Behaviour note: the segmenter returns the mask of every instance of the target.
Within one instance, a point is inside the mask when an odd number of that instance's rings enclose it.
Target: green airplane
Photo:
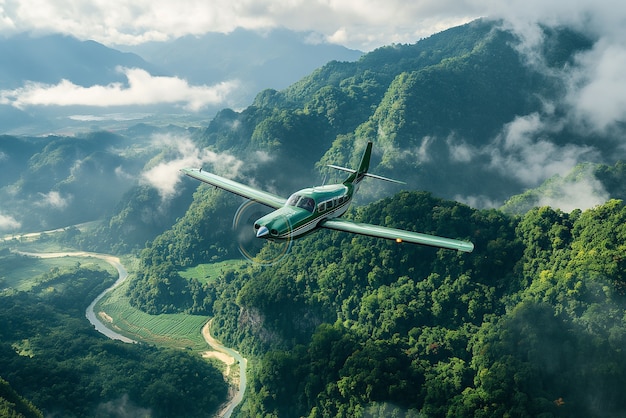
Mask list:
[[[267,206],[276,210],[257,220],[254,224],[256,237],[275,241],[292,240],[320,228],[324,228],[387,239],[394,240],[399,243],[406,242],[469,252],[473,251],[474,243],[381,226],[354,222],[340,218],[347,210],[362,180],[367,177],[398,183],[402,182],[368,173],[373,142],[368,142],[367,146],[357,170],[331,165],[329,167],[351,173],[343,183],[305,188],[294,193],[287,199],[222,177],[199,169],[185,168],[181,170],[185,175]]]

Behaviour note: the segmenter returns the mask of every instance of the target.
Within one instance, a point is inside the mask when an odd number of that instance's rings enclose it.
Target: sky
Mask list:
[[[134,45],[149,41],[170,39],[190,34],[200,35],[207,32],[230,32],[237,28],[264,30],[281,27],[298,31],[313,32],[312,40],[331,42],[366,51],[393,42],[412,43],[425,36],[469,21],[486,14],[485,5],[471,1],[434,0],[411,2],[399,0],[179,0],[175,2],[170,0],[91,0],[0,0],[0,33],[32,31],[69,33],[81,39],[92,39],[108,45]]]
[[[44,32],[59,32],[73,35],[80,39],[92,39],[110,46],[119,45],[134,45],[149,41],[170,39],[190,34],[200,35],[207,32],[230,32],[237,28],[267,30],[278,27],[314,33],[311,39],[335,43],[364,51],[392,43],[411,43],[445,29],[465,23],[479,17],[507,18],[520,27],[539,21],[546,23],[570,23],[594,26],[597,31],[612,30],[620,25],[624,27],[625,2],[618,0],[581,0],[574,2],[566,0],[417,0],[409,2],[405,0],[180,0],[66,0],[0,0],[0,33],[7,34],[27,31]]]

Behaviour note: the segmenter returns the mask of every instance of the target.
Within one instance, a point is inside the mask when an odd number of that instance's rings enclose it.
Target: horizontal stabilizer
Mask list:
[[[368,173],[364,173],[363,172],[364,176],[386,181],[399,184],[406,184],[405,182],[381,176]],[[327,166],[338,170],[347,172],[352,173],[356,173],[356,170],[330,164],[327,165]]]

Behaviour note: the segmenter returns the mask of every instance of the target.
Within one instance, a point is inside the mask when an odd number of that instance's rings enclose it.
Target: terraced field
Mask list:
[[[202,336],[201,332],[202,326],[207,322],[208,317],[204,316],[181,314],[172,314],[150,315],[132,307],[125,295],[127,286],[123,284],[105,296],[96,306],[94,310],[101,320],[121,334],[140,342],[181,349],[189,349],[200,352],[207,350],[207,345]]]

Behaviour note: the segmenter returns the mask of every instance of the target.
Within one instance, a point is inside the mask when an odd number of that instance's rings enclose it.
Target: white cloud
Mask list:
[[[537,59],[543,39],[542,24],[557,27],[570,27],[587,35],[595,42],[591,50],[578,55],[575,65],[567,66],[558,72],[552,69],[552,75],[561,77],[568,87],[568,92],[564,103],[571,112],[563,120],[579,129],[596,133],[607,133],[626,122],[626,73],[624,69],[626,65],[626,3],[618,0],[608,0],[600,2],[593,0],[582,0],[574,2],[563,0],[550,1],[538,0],[497,2],[493,1],[490,16],[495,17],[504,17],[507,21],[506,25],[517,33],[522,43],[519,48],[528,57],[531,64],[539,64]]]
[[[10,231],[18,229],[21,227],[21,223],[18,221],[12,216],[0,213],[0,231]]]
[[[97,106],[102,107],[136,105],[150,105],[167,103],[172,104],[181,104],[188,110],[197,111],[211,104],[221,104],[225,102],[227,97],[237,86],[236,82],[225,82],[212,86],[190,86],[186,80],[175,77],[152,76],[143,69],[120,68],[128,80],[128,88],[121,83],[112,83],[106,86],[98,85],[87,87],[79,86],[67,80],[63,80],[55,85],[51,85],[29,82],[23,87],[13,90],[6,90],[0,91],[0,104],[7,104],[22,109],[31,106]]]
[[[54,209],[61,210],[67,207],[72,199],[72,196],[63,197],[58,191],[51,191],[48,193],[39,193],[40,201],[36,202],[37,206],[50,208]]]
[[[545,122],[537,112],[523,117],[519,117],[506,126],[502,134],[489,146],[484,150],[491,156],[491,168],[497,170],[502,174],[520,181],[528,186],[536,186],[546,179],[555,175],[568,172],[579,163],[585,161],[593,161],[596,157],[596,151],[590,146],[568,144],[560,146],[541,136],[561,128],[553,121]]]
[[[626,121],[626,59],[626,46],[608,44],[603,40],[598,42],[593,50],[579,57],[579,69],[574,73],[568,99],[574,110],[574,121],[581,121],[590,128],[596,131],[605,132],[618,123]]]
[[[611,197],[600,181],[592,176],[577,180],[563,182],[560,186],[549,195],[542,195],[537,203],[537,206],[548,206],[561,209],[565,212],[570,212],[575,209],[587,210],[604,203]]]
[[[109,113],[111,114],[98,115],[86,114],[82,114],[70,115],[68,118],[72,120],[84,122],[88,122],[93,121],[93,122],[104,121],[127,121],[140,120],[150,116],[150,114],[146,113]]]
[[[120,166],[119,166],[115,168],[114,172],[117,178],[125,180],[131,180],[135,178],[132,174],[128,173]]]
[[[457,139],[454,135],[450,135],[446,140],[447,145],[449,150],[451,160],[457,162],[469,162],[477,155],[477,151],[474,147],[462,140]]]
[[[176,196],[181,177],[180,169],[188,167],[199,168],[206,164],[211,165],[211,170],[222,174],[228,177],[235,177],[244,163],[229,154],[219,154],[206,149],[199,149],[190,138],[170,135],[156,135],[153,141],[154,147],[173,150],[174,157],[158,164],[144,172],[141,177],[141,183],[150,185],[158,190],[163,200]]]
[[[483,14],[471,1],[432,1],[408,2],[401,0],[219,0],[208,2],[204,0],[182,0],[175,2],[164,0],[137,0],[130,2],[123,0],[5,0],[0,6],[0,30],[5,32],[34,31],[69,33],[81,39],[92,39],[109,45],[118,44],[137,44],[153,40],[161,41],[190,34],[200,35],[209,31],[226,33],[238,28],[266,30],[278,27],[285,27],[293,30],[318,32],[330,41],[340,42],[351,47],[368,50],[391,42],[412,42],[446,28],[467,22]]]
[[[239,27],[262,30],[283,27],[300,31],[315,31],[329,41],[364,50],[368,50],[391,43],[411,43],[442,30],[465,23],[479,17],[506,18],[520,33],[531,29],[535,23],[575,25],[592,29],[598,34],[624,27],[624,12],[626,5],[622,0],[581,0],[574,2],[566,0],[423,0],[411,2],[404,0],[212,0],[181,0],[174,2],[166,0],[42,0],[3,0],[0,4],[0,32],[39,31],[69,33],[81,39],[93,39],[109,45],[118,44],[137,44],[152,40],[164,40],[191,34],[199,35],[209,31],[226,33]]]

